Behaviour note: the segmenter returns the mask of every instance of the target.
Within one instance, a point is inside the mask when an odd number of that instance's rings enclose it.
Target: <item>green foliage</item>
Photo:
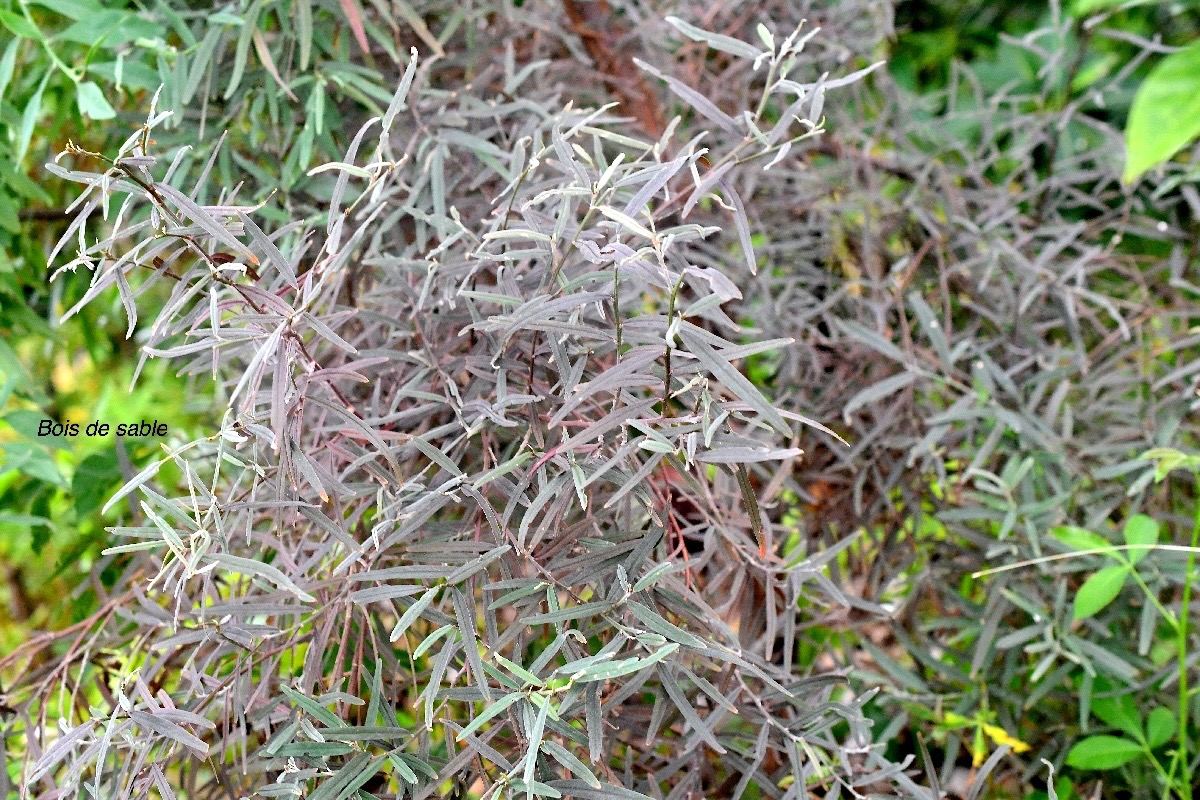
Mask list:
[[[1125,584],[1134,574],[1134,566],[1148,554],[1158,540],[1159,524],[1145,515],[1135,515],[1126,522],[1123,531],[1127,551],[1116,549],[1103,537],[1096,533],[1068,526],[1056,529],[1054,536],[1073,549],[1091,552],[1101,552],[1119,563],[1099,570],[1087,579],[1077,590],[1074,600],[1074,619],[1079,620],[1094,616],[1115,599]]]
[[[1132,181],[1150,169],[1167,161],[1200,136],[1200,40],[1164,57],[1146,77],[1135,96],[1126,131],[1127,159],[1123,180]]]
[[[1067,765],[1077,768],[1099,770],[1116,768],[1142,755],[1143,749],[1139,744],[1120,737],[1101,735],[1084,738],[1073,745],[1067,757]]]

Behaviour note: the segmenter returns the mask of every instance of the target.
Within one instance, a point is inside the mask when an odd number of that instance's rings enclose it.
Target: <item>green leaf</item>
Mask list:
[[[347,755],[354,752],[354,748],[349,745],[335,742],[295,742],[282,745],[273,755],[284,757],[326,758]]]
[[[1124,8],[1146,5],[1153,5],[1163,2],[1163,0],[1077,0],[1072,7],[1072,15],[1079,16],[1095,13],[1100,10],[1119,7]]]
[[[461,741],[479,729],[483,724],[507,710],[511,705],[524,696],[521,692],[513,692],[502,697],[497,701],[488,706],[465,727],[457,734],[456,741]]]
[[[43,77],[34,94],[30,99],[22,113],[22,114],[13,161],[18,165],[24,159],[29,147],[36,122],[41,113],[42,95],[52,73],[48,71]]]
[[[586,617],[594,616],[603,613],[613,607],[615,603],[608,601],[594,601],[580,604],[566,608],[527,616],[520,620],[527,625],[557,624],[566,621]]]
[[[39,426],[49,418],[41,412],[25,409],[10,412],[2,418],[12,429],[26,438],[46,447],[57,449],[70,449],[72,445],[65,437],[54,435],[38,435]]]
[[[1095,769],[1099,770],[1116,768],[1134,759],[1143,753],[1142,747],[1138,744],[1122,737],[1102,735],[1088,737],[1076,743],[1069,752],[1066,761],[1067,765],[1082,769]]]
[[[701,363],[704,367],[739,399],[754,408],[768,423],[782,434],[789,437],[792,435],[790,427],[768,399],[720,353],[707,343],[704,337],[705,331],[685,321],[679,326],[678,335],[685,346]]]
[[[524,761],[523,781],[528,786],[533,783],[535,769],[543,738],[550,703],[545,703],[540,707],[533,725],[529,731],[527,739],[527,750]]]
[[[394,642],[400,639],[412,624],[428,607],[439,590],[435,587],[428,590],[405,611],[390,635],[390,641]]]
[[[600,788],[601,783],[582,761],[564,747],[550,740],[546,740],[542,746],[542,750],[550,755],[573,774],[585,781],[593,788]]]
[[[1126,543],[1130,545],[1152,545],[1158,542],[1159,534],[1159,525],[1155,520],[1145,515],[1139,514],[1129,518],[1124,526],[1123,533]],[[1147,555],[1151,550],[1138,548],[1129,550],[1127,554],[1130,562],[1135,564]]]
[[[18,47],[20,43],[19,39],[13,39],[6,49],[2,58],[0,58],[0,99],[2,99],[8,87],[14,72]]]
[[[352,758],[334,775],[323,782],[318,789],[308,796],[310,800],[345,800],[355,794],[361,786],[378,773],[380,767],[386,759],[386,754],[372,758],[368,753],[359,753]]]
[[[31,539],[31,548],[35,555],[40,554],[50,540],[53,532],[50,524],[32,525],[30,529]],[[30,509],[34,514],[49,518],[51,514],[49,499],[49,493],[41,492],[32,504]]]
[[[87,16],[101,11],[102,7],[97,3],[90,0],[31,0],[31,4],[43,7],[74,20],[80,20]]]
[[[1164,744],[1174,736],[1176,731],[1176,718],[1171,711],[1163,707],[1157,707],[1147,716],[1146,729],[1148,743],[1151,748],[1156,748]]]
[[[420,658],[427,652],[443,637],[457,630],[453,624],[447,624],[437,629],[425,637],[413,652],[411,657],[414,661]]]
[[[408,764],[394,754],[389,754],[388,757],[394,768],[407,783],[416,784],[418,781],[418,777]]]
[[[67,488],[68,484],[45,449],[23,442],[8,442],[3,445],[5,459],[2,466],[5,471],[15,469],[29,476],[61,488]]]
[[[7,28],[14,34],[20,37],[44,41],[44,38],[38,29],[24,17],[6,10],[0,10],[0,24]]]
[[[1155,482],[1161,482],[1171,472],[1179,468],[1186,468],[1194,471],[1200,468],[1200,456],[1186,454],[1173,448],[1154,448],[1140,455],[1138,460],[1156,461]]]
[[[45,526],[50,524],[51,520],[47,517],[37,515],[14,512],[2,511],[0,514],[0,524],[8,524],[26,526]]]
[[[668,561],[657,565],[647,573],[639,579],[633,587],[633,592],[640,592],[651,586],[661,577],[676,566],[673,562]]]
[[[314,718],[320,720],[325,726],[336,728],[341,727],[345,724],[336,714],[321,705],[314,699],[286,685],[281,685],[279,689],[294,703]]]
[[[1051,532],[1054,537],[1067,546],[1075,550],[1091,550],[1111,547],[1111,543],[1101,535],[1085,529],[1072,526],[1062,526],[1053,529]]]
[[[1141,740],[1143,737],[1141,721],[1134,699],[1131,695],[1126,694],[1116,698],[1095,698],[1090,706],[1094,715],[1108,725],[1118,729],[1135,739]]]
[[[540,687],[544,685],[544,681],[534,673],[528,670],[524,667],[510,660],[499,654],[494,655],[498,662],[507,669],[515,676],[521,679],[525,683]]]
[[[649,608],[638,603],[629,603],[628,608],[640,622],[653,632],[657,633],[674,642],[694,648],[705,648],[709,643],[666,620]]]
[[[82,461],[76,469],[72,478],[72,488],[77,516],[82,518],[90,514],[104,503],[110,491],[121,479],[115,448],[104,452],[91,455]]]
[[[1074,619],[1079,620],[1094,616],[1116,598],[1130,572],[1130,567],[1126,565],[1115,565],[1100,570],[1087,579],[1077,592],[1074,602]]]
[[[96,120],[112,119],[116,113],[105,97],[103,92],[97,84],[91,81],[85,81],[77,85],[77,102],[80,112],[90,118]]]
[[[1130,183],[1145,172],[1169,159],[1200,135],[1200,40],[1165,57],[1147,76],[1135,94],[1126,129],[1127,160],[1123,180]]]
[[[1152,450],[1148,450],[1137,457],[1142,461],[1149,461],[1158,462],[1154,467],[1154,481],[1160,482],[1177,469],[1182,467],[1194,470],[1200,466],[1200,457],[1190,456],[1183,452],[1177,450],[1173,447],[1156,447]]]
[[[165,31],[163,27],[149,20],[141,18],[131,13],[115,9],[106,9],[78,21],[53,37],[57,41],[71,41],[91,47],[103,43],[106,48],[112,49],[124,43],[138,39],[152,40],[163,35]]]

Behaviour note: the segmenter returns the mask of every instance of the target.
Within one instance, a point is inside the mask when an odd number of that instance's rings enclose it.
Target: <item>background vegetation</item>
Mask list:
[[[1,717],[5,760],[0,793],[26,797],[652,796],[1192,797],[1200,764],[1196,630],[1191,590],[1200,520],[1195,414],[1200,386],[1196,327],[1200,17],[1189,3],[752,2],[261,0],[231,5],[11,0],[0,8],[0,404]],[[39,419],[168,422],[167,439],[38,438]]]

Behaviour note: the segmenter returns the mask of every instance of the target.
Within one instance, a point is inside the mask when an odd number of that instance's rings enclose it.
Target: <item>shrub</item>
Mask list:
[[[685,35],[761,65],[757,104],[733,117],[675,78],[642,64],[725,135],[710,148],[665,133],[656,142],[619,132],[612,113],[429,89],[415,50],[385,113],[361,126],[341,160],[311,169],[329,203],[319,225],[303,216],[267,234],[235,192],[211,187],[212,158],[193,175],[156,157],[150,138],[169,113],[154,111],[112,157],[69,145],[54,173],[87,186],[60,249],[78,240],[79,255],[59,271],[92,270],[92,285],[67,317],[115,287],[132,331],[139,329],[137,294],[170,280],[170,295],[143,334],[142,357],[174,359],[228,407],[218,433],[176,444],[108,500],[131,509],[105,554],[123,567],[125,586],[88,622],[89,642],[29,674],[23,785],[47,793],[243,792],[320,797],[426,795],[450,786],[487,796],[742,795],[752,783],[772,796],[911,780],[879,757],[855,697],[837,676],[798,669],[794,656],[802,607],[841,595],[822,573],[852,539],[819,553],[786,539],[784,528],[761,509],[780,489],[752,468],[797,459],[796,426],[818,424],[772,403],[734,365],[787,343],[759,340],[728,314],[742,295],[733,279],[756,271],[752,228],[734,176],[767,165],[816,132],[827,86],[788,78],[807,37],[763,30],[757,46],[672,22]],[[63,698],[91,674],[86,713]],[[729,236],[696,220],[732,219]],[[504,93],[518,92],[527,70],[508,76]],[[54,735],[46,715],[64,717]]]

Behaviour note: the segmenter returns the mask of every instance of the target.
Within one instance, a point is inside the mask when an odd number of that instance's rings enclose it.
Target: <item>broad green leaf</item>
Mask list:
[[[3,444],[4,458],[2,468],[6,471],[15,469],[29,476],[62,488],[68,488],[67,480],[62,476],[50,455],[43,448],[23,442],[14,441]]]
[[[1141,720],[1136,705],[1132,696],[1127,694],[1116,698],[1097,698],[1092,701],[1091,709],[1095,716],[1107,724],[1120,730],[1135,739],[1143,739]]]
[[[3,421],[7,423],[12,429],[26,438],[46,447],[57,449],[69,449],[73,446],[69,440],[59,435],[39,435],[39,430],[48,417],[37,411],[25,409],[18,409],[10,412],[3,417]]]
[[[1177,722],[1174,714],[1165,707],[1157,707],[1151,711],[1146,720],[1146,732],[1148,743],[1151,748],[1156,748],[1166,743],[1175,735]]]
[[[72,490],[77,514],[81,519],[102,505],[110,491],[119,483],[121,478],[116,451],[111,448],[104,452],[91,455],[84,459],[75,470],[72,480]]]
[[[1105,735],[1088,737],[1076,743],[1069,752],[1066,761],[1067,765],[1082,769],[1095,769],[1099,770],[1116,768],[1132,760],[1142,754],[1143,750],[1139,744],[1120,737]]]
[[[149,20],[128,12],[116,9],[106,9],[97,13],[90,14],[54,36],[55,41],[69,41],[91,46],[102,44],[110,49],[139,38],[148,40],[152,40],[164,34],[164,29],[159,25]]]
[[[1127,545],[1145,546],[1157,543],[1159,535],[1159,525],[1155,520],[1145,515],[1139,514],[1129,518],[1124,526],[1123,533]],[[1149,549],[1136,548],[1128,551],[1127,555],[1131,563],[1136,563],[1145,557],[1150,551]]]
[[[1147,76],[1135,94],[1126,128],[1127,159],[1123,179],[1128,184],[1150,169],[1168,160],[1200,135],[1200,40],[1165,57]]]
[[[80,112],[90,118],[96,120],[112,119],[116,113],[105,97],[103,92],[97,84],[91,81],[85,81],[77,85],[77,102]]]
[[[1074,550],[1092,550],[1111,547],[1111,543],[1101,535],[1085,529],[1072,526],[1060,526],[1051,531],[1052,535],[1062,543]]]
[[[1077,592],[1074,602],[1074,619],[1079,620],[1094,616],[1116,598],[1130,572],[1130,567],[1123,565],[1115,565],[1100,570],[1087,579]]]

